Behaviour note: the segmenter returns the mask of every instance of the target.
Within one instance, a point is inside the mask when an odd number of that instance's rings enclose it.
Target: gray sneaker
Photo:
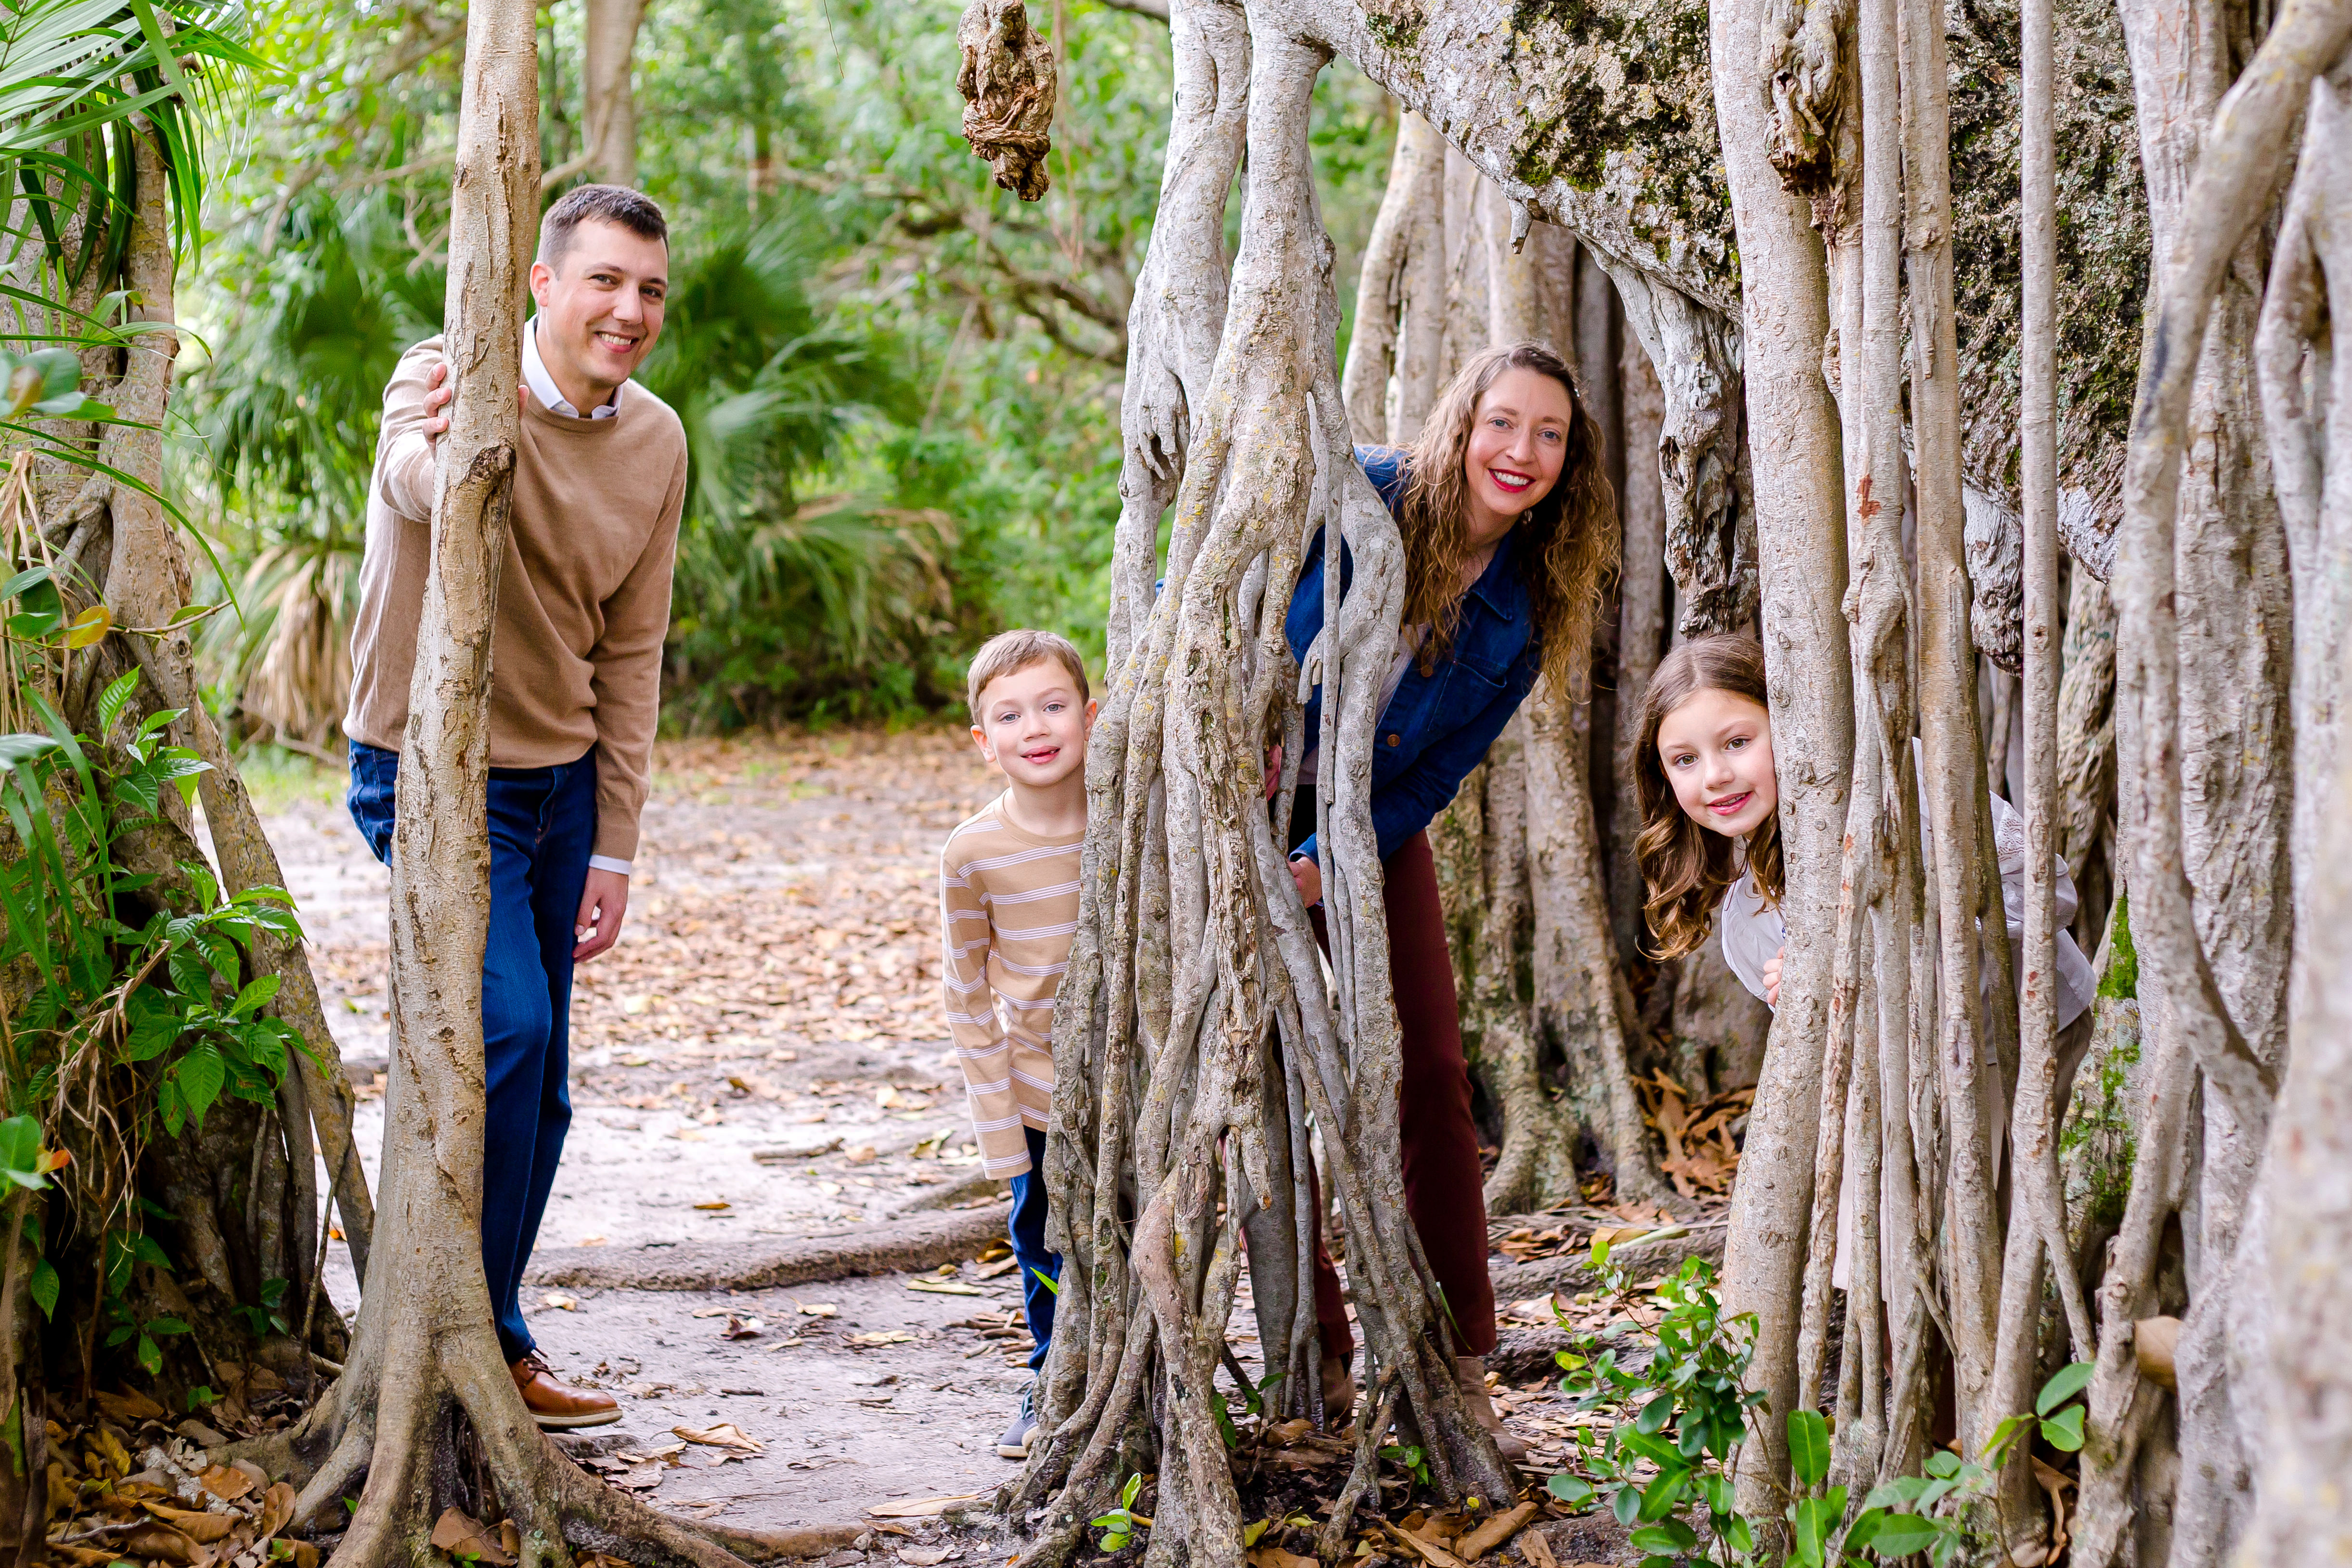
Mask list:
[[[1018,1412],[1011,1424],[998,1440],[996,1451],[1001,1458],[1014,1460],[1024,1460],[1028,1458],[1030,1439],[1036,1425],[1034,1410],[1034,1384],[1024,1390]]]

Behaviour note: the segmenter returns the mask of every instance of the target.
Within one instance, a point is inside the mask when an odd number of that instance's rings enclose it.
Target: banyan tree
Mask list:
[[[1626,715],[1673,637],[1752,626],[1766,645],[1787,858],[1788,963],[1744,1131],[1721,1282],[1727,1310],[1753,1314],[1757,1409],[1737,1476],[1741,1510],[1769,1526],[1790,1495],[1791,1414],[1832,1415],[1829,1472],[1854,1500],[1927,1459],[1943,1388],[1961,1455],[1988,1465],[1982,1526],[2015,1563],[2308,1562],[2347,1550],[2352,1155],[2336,701],[2352,507],[2352,403],[2331,324],[2352,294],[2352,6],[2342,0],[1168,0],[1176,86],[1160,208],[1132,310],[1105,710],[1089,755],[1085,910],[1057,1018],[1055,1115],[1045,1163],[1066,1270],[1032,1460],[1012,1501],[1037,1562],[1065,1561],[1129,1470],[1159,1473],[1151,1562],[1238,1562],[1241,1518],[1217,1424],[1244,1269],[1273,1407],[1355,1429],[1357,1462],[1321,1541],[1329,1560],[1392,1427],[1420,1444],[1441,1497],[1503,1496],[1499,1461],[1444,1374],[1449,1333],[1400,1199],[1396,1039],[1367,793],[1377,689],[1399,629],[1402,547],[1349,444],[1409,437],[1453,365],[1491,342],[1549,338],[1622,436],[1623,556],[1591,695],[1541,690],[1457,798],[1444,833],[1465,1019],[1501,1150],[1489,1196],[1506,1209],[1572,1196],[1580,1171],[1673,1207],[1634,1079],[1673,1061],[1671,976],[1647,961],[1625,847]],[[1342,371],[1336,286],[1308,161],[1308,94],[1338,56],[1388,89],[1404,112]],[[964,21],[966,132],[1008,187],[1032,196],[1051,67],[1016,0],[979,0]],[[1318,1225],[1341,1236],[1368,1357],[1354,1413],[1318,1409],[1306,1253]],[[2068,1363],[2086,1385],[2078,1496],[2054,1512],[2011,1422]],[[1319,744],[1328,969],[1274,838],[1303,743]],[[1357,575],[1300,670],[1280,622],[1315,531],[1344,537]],[[2089,1026],[2056,1029],[2054,889],[2062,865],[2084,894],[2075,932],[2103,981]],[[2022,941],[2008,938],[1990,795],[2022,815]],[[1302,735],[1305,692],[1320,683],[1320,735]]]

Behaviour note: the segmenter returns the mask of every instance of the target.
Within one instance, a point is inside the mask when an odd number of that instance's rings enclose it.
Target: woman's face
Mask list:
[[[1777,807],[1777,788],[1769,713],[1748,697],[1712,688],[1688,697],[1662,721],[1657,736],[1659,762],[1683,811],[1707,829],[1728,836],[1746,836],[1769,818]]]
[[[1544,498],[1559,480],[1568,448],[1573,409],[1569,390],[1551,376],[1524,368],[1510,368],[1498,376],[1479,399],[1464,456],[1470,541],[1475,548],[1499,539],[1522,514]]]

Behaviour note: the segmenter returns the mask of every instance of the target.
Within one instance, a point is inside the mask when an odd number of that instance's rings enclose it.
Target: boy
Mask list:
[[[1055,998],[1071,949],[1078,914],[1080,858],[1087,824],[1084,759],[1096,710],[1078,650],[1061,636],[1026,629],[1003,632],[981,647],[969,670],[968,693],[974,744],[1008,780],[1006,793],[951,833],[940,855],[944,1002],[962,1068],[985,1174],[1009,1177],[1013,1201],[1009,1228],[1034,1347],[1029,1363],[1033,1374],[1045,1362],[1050,1341],[1060,1259],[1045,1244],[1046,1195],[1042,1170],[1053,1080],[1052,1036]],[[1006,1458],[1025,1459],[1034,1422],[1034,1380],[996,1450]]]

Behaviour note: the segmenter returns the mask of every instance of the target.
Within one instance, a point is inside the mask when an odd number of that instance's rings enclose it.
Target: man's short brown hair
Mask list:
[[[974,656],[968,676],[968,700],[974,724],[981,724],[982,698],[989,683],[1041,661],[1057,660],[1076,681],[1082,700],[1091,698],[1088,681],[1080,651],[1067,638],[1047,631],[1022,628],[999,633],[982,647]]]
[[[557,200],[541,218],[538,259],[560,274],[562,259],[572,247],[574,232],[583,222],[611,223],[644,238],[667,243],[667,219],[658,205],[640,192],[618,185],[592,184],[574,187]]]

